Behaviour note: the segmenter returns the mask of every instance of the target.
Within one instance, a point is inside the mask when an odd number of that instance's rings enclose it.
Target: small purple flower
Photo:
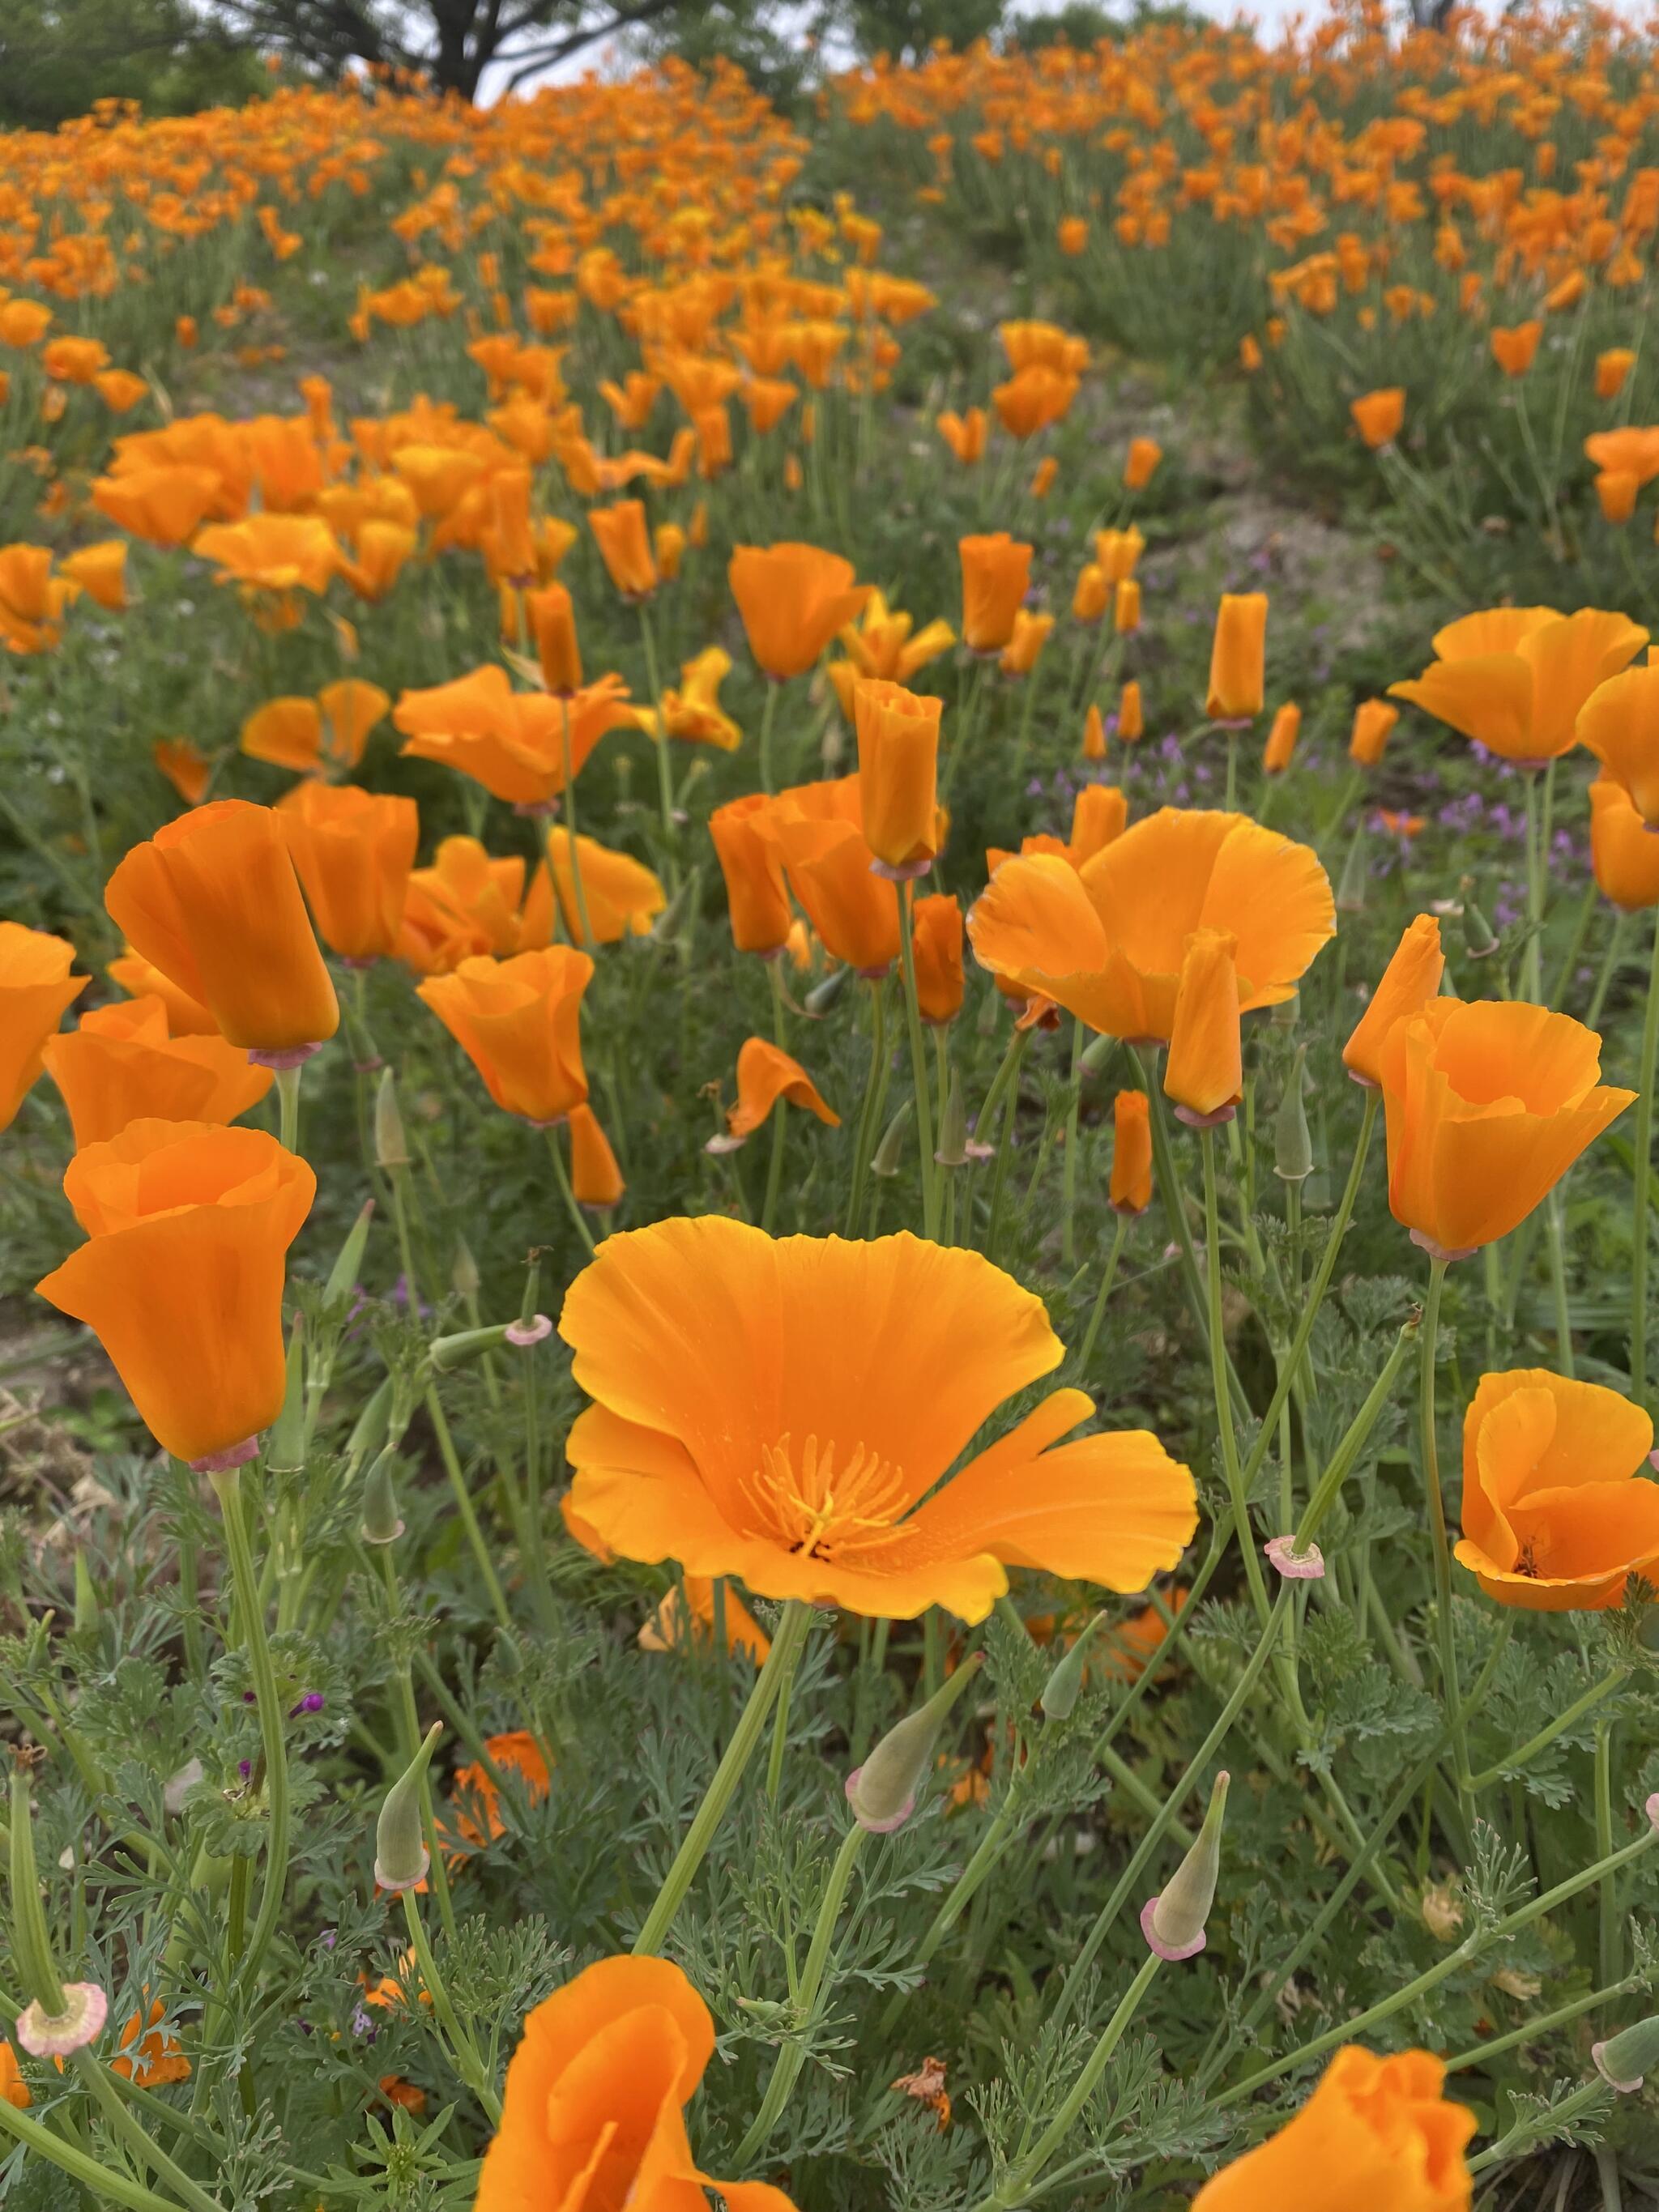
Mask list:
[[[238,1762],[238,1771],[241,1778],[246,1780],[251,1777],[252,1769],[251,1760],[242,1759]]]
[[[350,2021],[351,2031],[354,2034],[374,2040],[376,2032],[376,2024],[372,2016],[363,2006],[360,2005],[355,2010]]]
[[[313,1692],[304,1694],[289,1711],[287,1717],[290,1719],[322,1711],[325,1705],[325,1697],[321,1693]]]

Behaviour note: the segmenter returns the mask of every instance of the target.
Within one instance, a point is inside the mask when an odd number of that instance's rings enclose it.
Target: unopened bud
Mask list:
[[[491,1350],[499,1349],[507,1340],[507,1324],[495,1324],[455,1333],[434,1339],[428,1350],[433,1369],[441,1373],[447,1373]]]
[[[1355,830],[1346,855],[1335,896],[1335,907],[1339,913],[1359,913],[1365,904],[1366,866],[1363,823]]]
[[[476,1298],[479,1291],[481,1279],[476,1261],[464,1239],[458,1238],[452,1263],[451,1284],[457,1295],[465,1302]]]
[[[935,1741],[948,1712],[982,1666],[982,1656],[976,1653],[966,1658],[940,1690],[883,1736],[862,1765],[848,1776],[845,1787],[848,1801],[857,1823],[872,1832],[888,1833],[902,1826],[914,1812],[918,1793],[931,1767]]]
[[[1652,2016],[1631,2026],[1607,2039],[1592,2044],[1591,2056],[1600,2075],[1614,2090],[1621,2094],[1632,2094],[1642,2088],[1645,2075],[1659,2065],[1659,2016]]]
[[[348,1462],[354,1469],[382,1447],[387,1439],[393,1395],[393,1377],[386,1376],[364,1406],[346,1443],[345,1456]]]
[[[939,1145],[934,1156],[938,1164],[952,1168],[963,1166],[967,1160],[967,1119],[959,1073],[953,1068],[941,1122]]]
[[[1221,1835],[1230,1775],[1224,1770],[1217,1775],[1200,1832],[1164,1892],[1148,1900],[1140,1917],[1141,1929],[1150,1948],[1162,1959],[1176,1962],[1194,1956],[1206,1947],[1206,1924],[1213,1903],[1219,1869]]]
[[[1304,1090],[1306,1047],[1298,1045],[1287,1078],[1285,1091],[1276,1116],[1274,1171],[1283,1181],[1300,1182],[1313,1172],[1314,1162],[1311,1135],[1306,1113]]]
[[[649,933],[652,940],[659,944],[674,944],[681,935],[688,917],[695,910],[695,903],[700,891],[700,872],[694,869],[670,901],[656,916]]]
[[[813,1018],[819,1018],[830,1012],[841,998],[854,971],[843,964],[835,968],[806,994],[804,1003],[806,1012]]]
[[[1462,903],[1462,927],[1465,952],[1472,959],[1478,960],[1489,957],[1499,950],[1500,942],[1484,914],[1472,896],[1466,895]]]
[[[325,1291],[325,1303],[331,1310],[343,1314],[349,1307],[360,1278],[364,1251],[375,1204],[371,1199],[362,1208],[345,1239],[329,1276]]]
[[[378,1455],[369,1470],[363,1488],[360,1533],[363,1541],[374,1547],[393,1543],[404,1534],[405,1525],[398,1510],[393,1474],[397,1462],[395,1449],[388,1445]]]
[[[428,1764],[443,1726],[434,1722],[426,1734],[410,1765],[388,1790],[377,1821],[374,1879],[380,1890],[396,1893],[413,1889],[426,1878],[431,1858],[423,1838],[422,1789]]]
[[[884,1178],[893,1178],[899,1173],[902,1159],[904,1133],[912,1109],[912,1102],[907,1098],[894,1115],[885,1129],[871,1163],[871,1172]]]
[[[390,1067],[383,1071],[375,1101],[374,1133],[376,1162],[384,1170],[408,1166],[410,1158],[400,1110],[398,1105],[395,1077]]]
[[[33,1844],[31,1784],[33,1769],[40,1753],[14,1751],[9,1804],[10,1823],[9,1870],[11,1953],[15,1972],[29,1998],[46,2016],[62,2014],[65,2008],[64,1990],[53,1955],[42,1901]]]
[[[301,1317],[296,1315],[291,1329],[287,1354],[285,1392],[283,1407],[270,1431],[265,1446],[265,1466],[273,1473],[294,1473],[302,1468],[305,1462],[305,1366]]]
[[[1051,1674],[1040,1698],[1041,1706],[1046,1718],[1054,1723],[1070,1718],[1082,1690],[1088,1645],[1094,1634],[1107,1617],[1103,1612],[1096,1614],[1076,1638],[1071,1647]]]

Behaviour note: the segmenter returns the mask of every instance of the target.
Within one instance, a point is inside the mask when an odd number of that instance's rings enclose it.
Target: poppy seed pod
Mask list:
[[[424,1839],[422,1813],[422,1784],[431,1757],[443,1729],[441,1723],[432,1723],[410,1765],[389,1789],[378,1816],[374,1871],[376,1885],[384,1892],[398,1893],[416,1888],[426,1878],[431,1858]]]
[[[1041,1694],[1040,1705],[1046,1718],[1051,1722],[1063,1722],[1070,1717],[1076,1706],[1082,1690],[1089,1643],[1106,1619],[1104,1612],[1097,1613],[1074,1639],[1069,1650],[1052,1672]]]
[[[1269,603],[1265,593],[1223,594],[1218,609],[1205,710],[1213,720],[1243,722],[1252,720],[1262,711],[1265,692],[1265,637]]]
[[[912,1111],[913,1101],[908,1098],[903,1101],[889,1122],[872,1158],[871,1172],[887,1180],[898,1176],[902,1163],[906,1128]]]
[[[1283,1180],[1299,1183],[1312,1173],[1314,1165],[1311,1136],[1306,1113],[1304,1089],[1306,1044],[1297,1047],[1274,1124],[1275,1152],[1274,1172]]]
[[[884,1735],[861,1765],[847,1778],[844,1791],[856,1822],[872,1833],[888,1833],[902,1826],[915,1810],[917,1795],[932,1767],[935,1743],[947,1715],[982,1667],[982,1655],[975,1653],[966,1658],[940,1689]]]
[[[1200,1832],[1165,1889],[1146,1903],[1139,1923],[1149,1948],[1164,1960],[1174,1962],[1191,1958],[1206,1948],[1206,1923],[1213,1903],[1219,1869],[1222,1828],[1230,1776],[1224,1769],[1217,1775]]]
[[[411,1158],[397,1097],[397,1085],[394,1072],[389,1067],[383,1070],[376,1094],[374,1118],[374,1140],[376,1162],[381,1169],[388,1171],[409,1166]]]
[[[388,1444],[375,1458],[364,1481],[359,1528],[360,1538],[369,1546],[390,1545],[402,1536],[405,1524],[398,1511],[393,1475],[398,1459],[395,1449]]]
[[[1627,2095],[1642,2088],[1645,2075],[1659,2065],[1659,2014],[1633,2024],[1609,2039],[1592,2044],[1591,2056],[1600,2075],[1615,2091]]]

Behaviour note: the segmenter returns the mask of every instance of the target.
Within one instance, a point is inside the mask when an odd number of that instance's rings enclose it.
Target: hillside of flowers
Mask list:
[[[151,119],[113,100],[58,131],[0,137],[0,2199],[27,2212],[1632,2212],[1659,2202],[1659,1303],[1652,1260],[1659,1014],[1659,48],[1633,16],[1533,12],[1413,33],[1356,4],[1285,37],[1156,21],[1093,46],[976,47],[828,70],[787,115],[726,64],[591,77],[475,110],[386,76],[322,87],[281,73],[245,108]]]

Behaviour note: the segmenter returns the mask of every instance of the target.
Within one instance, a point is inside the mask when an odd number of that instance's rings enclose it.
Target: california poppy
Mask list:
[[[537,867],[526,884],[526,862],[518,855],[491,857],[476,839],[459,835],[441,841],[430,866],[410,873],[398,944],[398,957],[422,975],[450,971],[464,958],[485,952],[503,957],[546,945],[552,937],[556,903],[546,870]]]
[[[1617,348],[1606,349],[1596,356],[1594,377],[1595,397],[1604,401],[1617,398],[1637,360],[1633,349]]]
[[[988,418],[983,408],[972,405],[963,415],[951,410],[941,412],[935,419],[935,426],[959,464],[972,465],[983,458],[988,431]]]
[[[1437,994],[1445,967],[1438,921],[1432,914],[1420,914],[1407,926],[1361,1017],[1343,1048],[1342,1060],[1352,1078],[1370,1088],[1381,1087],[1381,1054],[1388,1035],[1397,1022],[1421,1012]]]
[[[1032,671],[1054,629],[1056,617],[1049,611],[1035,611],[1023,606],[1016,610],[1012,630],[999,658],[999,668],[1004,676],[1024,676]]]
[[[1145,544],[1144,534],[1133,524],[1126,528],[1105,528],[1094,532],[1095,559],[1108,581],[1114,586],[1133,575]]]
[[[727,1135],[720,1147],[742,1142],[761,1127],[781,1102],[791,1103],[808,1110],[830,1127],[839,1127],[840,1117],[824,1101],[805,1069],[786,1051],[760,1036],[750,1036],[739,1049],[737,1062],[737,1102],[726,1113]]]
[[[152,763],[187,805],[196,805],[203,802],[212,778],[214,763],[188,738],[155,740],[151,748]]]
[[[165,2020],[165,2008],[159,1999],[149,2001],[147,2013],[135,2012],[129,2018],[120,2035],[119,2054],[109,2061],[112,2071],[135,2083],[140,2088],[151,2088],[188,2080],[192,2069],[177,2036],[160,2025]]]
[[[0,2039],[0,2098],[15,2109],[26,2111],[30,2108],[33,2100],[10,2041]]]
[[[635,720],[624,684],[608,674],[568,698],[514,690],[505,671],[493,663],[438,687],[404,692],[393,713],[394,726],[405,736],[404,754],[447,763],[498,798],[526,808],[544,808],[564,789],[567,754],[572,775],[577,775],[603,735]]]
[[[1579,710],[1574,727],[1577,738],[1602,763],[1603,776],[1623,788],[1649,831],[1659,826],[1659,665],[1650,663],[1608,678],[1590,692]]]
[[[569,830],[556,824],[548,830],[544,848],[566,931],[574,945],[585,945],[580,915],[584,902],[593,943],[604,945],[647,933],[653,920],[667,905],[664,886],[652,870],[630,854],[606,847],[582,835],[572,839]],[[575,868],[580,868],[583,899],[576,897]]]
[[[961,907],[954,895],[937,894],[915,901],[913,909],[913,951],[921,1019],[933,1025],[949,1023],[960,1012],[964,995],[963,953],[964,928]]]
[[[771,830],[773,801],[765,795],[754,793],[713,810],[708,824],[726,884],[735,949],[769,957],[780,951],[788,937],[793,917],[785,881],[781,851]]]
[[[1117,713],[1117,734],[1126,743],[1137,743],[1144,734],[1144,708],[1139,682],[1132,680],[1121,686]]]
[[[963,538],[958,545],[963,576],[963,640],[975,653],[1000,653],[1009,644],[1029,583],[1033,546],[1012,538],[1006,532]]]
[[[1246,722],[1261,712],[1264,702],[1265,635],[1269,602],[1264,593],[1223,594],[1219,605],[1212,643],[1206,710],[1210,718],[1225,722]]]
[[[1366,445],[1373,450],[1394,442],[1403,423],[1406,396],[1402,387],[1390,387],[1371,392],[1352,402],[1349,413]]]
[[[331,950],[349,961],[365,963],[388,956],[398,944],[419,835],[418,811],[414,799],[307,779],[279,802],[277,811],[319,933]]]
[[[1114,1133],[1109,1194],[1112,1210],[1121,1215],[1139,1215],[1150,1205],[1153,1189],[1149,1100],[1146,1092],[1128,1088],[1115,1093],[1113,1109]]]
[[[343,552],[328,525],[318,517],[261,513],[232,524],[210,526],[198,532],[191,549],[198,557],[218,564],[221,581],[235,581],[245,590],[286,594],[298,589],[320,594],[343,564]]]
[[[468,1054],[497,1107],[542,1126],[561,1121],[588,1096],[580,1036],[580,999],[595,969],[590,956],[567,946],[553,945],[499,960],[482,955],[463,960],[447,975],[428,978],[416,992]]]
[[[113,1137],[137,1119],[229,1124],[258,1102],[271,1086],[271,1073],[252,1064],[246,1053],[216,1034],[169,1036],[167,1006],[157,996],[120,1000],[85,1012],[75,1030],[53,1036],[45,1047],[45,1064],[70,1113],[76,1149]]]
[[[42,1071],[44,1048],[58,1029],[64,1011],[91,979],[70,974],[76,952],[69,940],[8,921],[0,921],[0,1132],[9,1127],[24,1098]]]
[[[576,693],[582,686],[583,665],[571,594],[564,586],[554,580],[544,588],[523,593],[523,606],[547,691],[555,695]]]
[[[1131,440],[1127,453],[1124,471],[1124,484],[1128,490],[1134,491],[1143,489],[1154,474],[1163,458],[1163,449],[1157,441],[1149,436],[1139,435]]]
[[[732,551],[727,577],[756,663],[775,681],[787,680],[811,669],[830,641],[865,605],[869,588],[855,584],[853,564],[841,556],[805,544],[787,542],[763,548],[740,544]]]
[[[282,1314],[285,1253],[310,1211],[316,1180],[307,1164],[264,1131],[140,1119],[113,1138],[81,1149],[69,1165],[64,1190],[88,1240],[35,1287],[45,1298],[93,1329],[158,1443],[186,1462],[236,1464],[282,1408],[287,1381]]]
[[[681,666],[681,686],[665,688],[661,697],[662,719],[670,738],[684,742],[711,744],[724,751],[733,751],[742,741],[742,729],[720,702],[720,687],[733,665],[730,656],[722,647],[710,645]],[[650,708],[639,710],[640,726],[654,736],[657,719]]]
[[[625,499],[609,507],[593,507],[587,519],[612,584],[625,599],[636,601],[652,596],[659,583],[642,501]]]
[[[1073,618],[1085,623],[1097,623],[1102,618],[1111,602],[1114,587],[1108,579],[1104,570],[1097,562],[1091,562],[1085,564],[1079,573],[1073,592],[1071,611]]]
[[[1039,1301],[976,1254],[900,1235],[863,1243],[800,1237],[779,1240],[726,1217],[667,1220],[609,1239],[567,1293],[559,1328],[573,1351],[574,1378],[594,1401],[570,1431],[574,1507],[618,1555],[652,1562],[675,1557],[690,1574],[735,1574],[758,1594],[834,1606],[874,1617],[912,1617],[936,1602],[972,1622],[986,1616],[1018,1564],[1131,1591],[1177,1560],[1197,1522],[1192,1476],[1144,1431],[1058,1443],[1093,1411],[1085,1393],[1060,1389],[938,1489],[940,1478],[1004,1400],[1054,1370],[1065,1357]]]
[[[1633,912],[1659,905],[1659,837],[1650,831],[1626,788],[1604,773],[1590,785],[1590,849],[1594,878],[1603,896],[1623,912]]]
[[[848,663],[830,663],[832,678],[839,669],[848,668],[849,674],[836,683],[843,709],[851,716],[852,684],[860,677],[882,678],[906,685],[914,673],[957,642],[950,623],[937,618],[915,631],[913,617],[902,610],[891,608],[881,592],[872,588],[857,622],[844,625],[839,637],[849,657]]]
[[[550,1770],[541,1746],[528,1730],[512,1730],[485,1737],[483,1746],[491,1765],[472,1760],[456,1768],[450,1791],[454,1830],[461,1844],[480,1851],[505,1834],[497,1774],[519,1788],[531,1806],[546,1797],[550,1789]]]
[[[912,693],[898,683],[866,678],[854,688],[860,769],[859,782],[863,836],[883,873],[909,878],[926,872],[935,856],[938,831],[937,767],[941,701]]]
[[[173,1036],[219,1035],[217,1024],[210,1011],[130,947],[107,964],[106,972],[111,981],[131,998],[158,997],[166,1007],[169,1033]]]
[[[1302,710],[1295,702],[1285,702],[1276,712],[1264,750],[1262,765],[1263,774],[1275,775],[1283,773],[1290,764],[1300,730]]]
[[[1496,326],[1489,335],[1492,355],[1506,376],[1513,379],[1523,376],[1532,365],[1543,330],[1542,321],[1533,319],[1512,327]]]
[[[1176,990],[1163,1085],[1179,1118],[1201,1128],[1230,1118],[1242,1092],[1242,1052],[1236,939],[1227,931],[1200,927],[1187,939]]]
[[[125,586],[126,542],[113,538],[87,546],[64,556],[58,565],[58,574],[87,592],[99,605],[111,611],[123,611],[128,604]]]
[[[1419,679],[1389,686],[1390,696],[1409,699],[1438,720],[1506,758],[1528,766],[1566,754],[1575,742],[1575,722],[1595,690],[1628,665],[1647,641],[1648,632],[1620,614],[1589,608],[1564,617],[1551,608],[1498,608],[1467,616],[1435,634],[1437,659]]]
[[[779,855],[791,889],[830,954],[869,977],[884,974],[899,955],[899,908],[890,884],[872,872],[872,856],[862,829],[861,777],[856,775],[793,787],[781,793],[756,821]]]
[[[619,1204],[626,1188],[617,1158],[595,1114],[586,1100],[571,1105],[567,1121],[571,1152],[570,1170],[572,1194],[578,1204],[605,1212]]]
[[[1381,761],[1389,735],[1399,719],[1399,709],[1381,700],[1363,700],[1356,708],[1351,732],[1349,748],[1350,759],[1358,766],[1374,767]]]

